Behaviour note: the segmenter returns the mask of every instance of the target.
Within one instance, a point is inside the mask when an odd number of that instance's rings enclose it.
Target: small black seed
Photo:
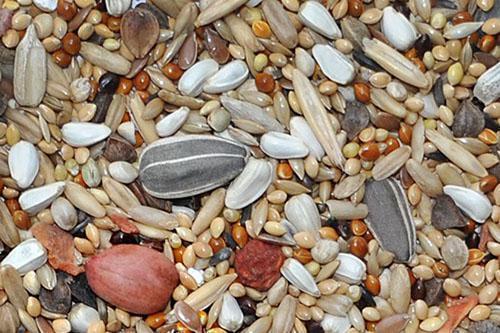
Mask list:
[[[424,299],[426,294],[426,291],[425,286],[422,279],[417,279],[417,280],[414,284],[411,289],[411,297],[413,300]]]
[[[376,307],[376,304],[373,297],[370,292],[368,292],[364,286],[360,286],[361,292],[361,296],[358,302],[356,303],[357,305],[361,310],[365,308],[366,307]]]
[[[233,252],[230,247],[229,249],[227,247],[220,250],[216,253],[210,258],[209,263],[210,266],[214,266],[221,262],[230,258]]]

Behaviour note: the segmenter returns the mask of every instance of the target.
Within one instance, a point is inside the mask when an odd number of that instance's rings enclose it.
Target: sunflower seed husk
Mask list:
[[[131,67],[131,63],[127,59],[120,55],[116,53],[111,52],[100,46],[93,43],[87,42],[82,42],[80,52],[81,56],[91,63],[96,65],[112,73],[121,75],[125,75],[130,72]]]
[[[21,105],[34,107],[39,105],[42,100],[46,90],[47,78],[47,55],[44,47],[38,38],[34,24],[29,25],[23,38],[17,47],[16,52],[14,66],[14,75],[13,79],[14,95],[17,102]]]
[[[369,57],[387,71],[396,77],[405,82],[420,88],[426,87],[428,83],[427,79],[417,66],[398,52],[384,43],[375,39],[369,39],[365,38],[363,41],[364,50],[367,56]]]
[[[290,118],[290,134],[295,137],[300,139],[309,149],[309,153],[315,157],[318,162],[323,157],[325,153],[321,145],[314,135],[313,131],[307,122],[303,117],[296,117],[298,116]]]
[[[157,42],[160,30],[158,21],[153,13],[147,9],[142,7],[138,7],[126,12],[122,17],[120,31],[123,43],[124,43],[132,54],[138,59],[144,58]]]
[[[282,44],[286,47],[290,49],[294,48],[298,42],[298,35],[296,30],[286,11],[284,10],[283,6],[279,1],[275,0],[264,0],[262,3],[262,10],[267,21],[268,21],[272,31],[280,42]]]
[[[218,318],[218,324],[223,328],[229,331],[233,332],[238,331],[241,326],[243,325],[244,315],[240,308],[238,303],[236,299],[228,292],[224,293],[222,305]]]
[[[381,22],[381,30],[392,45],[397,49],[404,52],[414,44],[418,37],[418,33],[412,23],[402,14],[398,12],[392,7],[388,6],[383,9],[383,16]]]
[[[290,295],[286,295],[278,307],[272,318],[272,326],[269,333],[288,333],[292,332],[294,320],[293,319],[296,313],[297,301],[295,298]]]
[[[320,67],[323,73],[332,81],[345,85],[353,80],[355,75],[355,69],[353,63],[342,53],[331,46],[323,44],[317,44],[312,49],[312,53],[314,58]]]
[[[473,95],[485,104],[489,104],[497,100],[500,96],[500,85],[499,81],[500,73],[500,63],[497,63],[496,65],[490,68],[479,77],[473,90]]]
[[[240,209],[247,206],[257,200],[268,188],[272,181],[273,173],[272,164],[268,161],[250,158],[247,164],[241,173],[232,181],[227,190],[225,201],[226,206],[232,209]]]
[[[69,144],[75,147],[83,147],[90,146],[107,138],[111,133],[111,129],[107,126],[103,124],[90,123],[82,122],[73,122],[63,125],[61,130],[64,141]]]
[[[305,194],[301,194],[296,196],[295,196],[288,200],[284,207],[285,215],[288,220],[295,228],[295,232],[308,231],[315,232],[319,230],[321,226],[320,216],[317,208],[313,200],[309,195]]]
[[[372,170],[372,175],[375,180],[381,180],[385,179],[389,177],[398,171],[407,161],[410,157],[411,153],[411,148],[408,146],[403,146],[395,150],[376,162]]]
[[[328,156],[333,163],[340,168],[343,168],[345,160],[335,134],[335,131],[327,113],[319,97],[317,92],[305,75],[301,71],[297,69],[293,71],[293,84],[297,99],[305,118],[312,129],[316,137],[323,147]]]
[[[459,144],[447,138],[435,130],[427,129],[426,132],[426,138],[434,144],[448,159],[454,163],[459,167],[465,171],[469,172],[479,177],[483,177],[488,175],[488,173],[481,163],[480,163],[476,157],[469,152]]]
[[[366,270],[366,265],[360,259],[353,255],[346,253],[339,253],[336,259],[340,263],[338,267],[335,271],[334,278],[338,279],[347,283],[354,284],[359,284],[365,278]]]
[[[205,192],[224,184],[236,177],[243,170],[247,154],[246,149],[235,142],[220,138],[207,136],[190,135],[182,137],[172,137],[158,140],[143,150],[139,163],[139,175],[144,188],[149,194],[161,198],[177,198],[186,197]],[[204,173],[208,176],[200,183],[199,175]],[[208,169],[213,171],[208,175],[203,171]]]
[[[424,193],[431,197],[435,197],[442,194],[443,187],[441,182],[438,176],[433,173],[425,167],[413,159],[409,159],[405,165],[407,171],[420,188]]]
[[[334,19],[328,11],[321,3],[314,1],[305,1],[301,6],[299,10],[298,16],[304,25],[318,33],[328,38],[333,39],[341,38],[342,36],[341,32]]]
[[[416,232],[410,208],[404,191],[399,183],[391,177],[383,180],[370,182],[366,183],[364,201],[368,207],[368,216],[365,221],[368,227],[379,242],[384,250],[394,253],[396,260],[400,262],[409,262],[415,254],[416,244]]]
[[[284,159],[301,158],[307,156],[309,150],[305,144],[299,139],[293,136],[287,134],[276,132],[269,132],[262,135],[260,142],[260,146],[263,152],[272,157],[278,159]]]
[[[484,223],[491,214],[492,210],[492,206],[488,198],[484,194],[480,193],[468,188],[460,186],[450,185],[446,185],[443,189],[445,194],[451,197],[455,203],[464,213],[475,221],[479,223]]]
[[[39,241],[34,238],[32,238],[22,242],[17,246],[1,261],[0,266],[4,266],[9,265],[16,269],[21,276],[29,272],[37,269],[43,265],[47,260],[47,254],[45,249]]]
[[[247,79],[249,72],[248,68],[245,62],[241,60],[235,60],[220,68],[218,72],[209,78],[203,86],[203,90],[208,93],[223,93],[237,88]]]
[[[276,119],[272,117],[267,113],[260,107],[254,104],[248,102],[237,100],[233,98],[223,95],[220,99],[223,106],[231,113],[232,119],[239,119],[250,120],[257,123],[261,125],[269,131],[284,132],[284,127]]]
[[[62,194],[64,190],[65,184],[64,182],[56,182],[47,185],[27,190],[20,195],[19,199],[19,203],[22,209],[28,213],[33,215],[44,209],[50,205],[56,198]]]
[[[126,12],[130,7],[132,3],[132,0],[105,0],[107,11],[110,15],[119,17],[120,16]]]
[[[8,160],[9,168],[11,177],[15,180],[18,186],[22,188],[27,188],[31,185],[39,171],[39,165],[40,165],[38,153],[34,145],[29,142],[22,140],[12,146],[9,153]]]

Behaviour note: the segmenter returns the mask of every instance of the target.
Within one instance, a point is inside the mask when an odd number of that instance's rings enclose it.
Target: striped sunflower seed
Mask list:
[[[189,136],[172,137],[159,140],[148,146],[141,154],[139,164],[139,176],[145,190],[153,196],[161,198],[181,198],[203,193],[227,183],[238,175],[244,168],[247,157],[247,152],[244,147],[233,141],[212,136],[188,135]]]

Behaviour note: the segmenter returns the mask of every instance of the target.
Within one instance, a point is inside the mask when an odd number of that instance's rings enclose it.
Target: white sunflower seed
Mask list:
[[[257,200],[267,189],[272,182],[273,174],[273,168],[271,163],[267,161],[253,158],[250,158],[247,164],[239,176],[237,176],[228,187],[225,199],[225,205],[232,209],[240,209],[247,206]]]
[[[443,189],[444,193],[450,196],[458,207],[467,215],[475,221],[479,223],[484,223],[489,216],[491,215],[492,211],[492,206],[488,198],[483,194],[468,188],[460,186],[452,185],[446,185]]]
[[[263,152],[272,157],[278,159],[285,159],[300,158],[305,157],[309,153],[309,149],[307,147],[300,139],[287,134],[276,132],[269,132],[262,135],[260,142],[260,146]]]
[[[284,209],[285,215],[288,220],[295,228],[295,232],[308,231],[315,232],[319,230],[321,226],[320,216],[317,207],[310,195],[304,194],[300,194],[289,199],[286,203]]]
[[[315,136],[312,129],[304,118],[296,116],[290,119],[290,134],[295,137],[301,139],[309,149],[310,154],[313,155],[316,160],[320,161],[325,153],[323,148]]]
[[[300,290],[312,296],[318,297],[321,295],[317,285],[314,279],[309,271],[297,260],[293,258],[288,258],[284,263],[280,269],[282,274],[289,282]]]
[[[500,61],[496,65],[490,68],[485,72],[481,75],[477,81],[473,91],[474,96],[481,100],[485,104],[489,104],[500,98]]]
[[[61,130],[64,141],[74,147],[85,147],[90,146],[107,138],[111,133],[111,129],[107,126],[103,124],[90,123],[86,122],[71,122],[64,125]]]
[[[247,79],[249,72],[248,68],[245,62],[241,60],[235,60],[230,62],[219,69],[217,73],[210,77],[205,83],[203,87],[203,91],[210,93],[223,93],[235,89],[241,85]]]
[[[19,187],[26,188],[30,186],[38,173],[40,163],[38,154],[36,148],[32,143],[22,140],[21,140],[10,148],[8,159],[9,168],[11,177],[16,181]]]
[[[340,263],[340,264],[335,272],[334,277],[340,280],[350,284],[359,284],[364,279],[366,272],[366,266],[362,260],[353,255],[345,253],[338,253],[337,259]]]
[[[397,12],[393,7],[389,6],[384,8],[381,24],[381,29],[384,34],[392,45],[394,45],[399,51],[404,51],[411,47],[418,38],[418,34],[412,23],[402,14]]]
[[[298,16],[304,25],[318,33],[328,38],[333,39],[341,38],[342,34],[339,28],[331,14],[328,11],[320,2],[314,1],[305,1],[301,6],[299,10]]]
[[[128,162],[124,161],[117,161],[111,163],[108,167],[109,172],[111,176],[116,180],[122,183],[128,184],[134,181],[138,176],[138,171],[133,165]]]
[[[231,332],[235,332],[239,330],[243,323],[244,316],[236,299],[228,292],[226,292],[223,297],[222,306],[218,318],[218,324],[223,328]]]
[[[34,188],[23,192],[19,197],[19,203],[22,209],[28,213],[32,215],[37,213],[47,207],[58,197],[64,192],[65,182],[56,182],[50,184],[39,187]]]
[[[34,238],[26,240],[14,247],[10,253],[4,258],[0,264],[0,266],[10,265],[16,269],[21,276],[31,271],[33,271],[41,267],[47,260],[47,254],[45,249],[39,241]]]
[[[312,49],[312,53],[316,61],[325,75],[331,80],[344,85],[352,81],[355,75],[355,69],[353,63],[342,53],[329,45],[323,44],[316,44]]]
[[[188,96],[194,97],[200,94],[203,90],[203,86],[208,79],[215,74],[216,74],[219,67],[218,63],[212,59],[206,59],[198,62],[185,71],[182,76],[179,80],[178,84],[178,88],[181,93]]]

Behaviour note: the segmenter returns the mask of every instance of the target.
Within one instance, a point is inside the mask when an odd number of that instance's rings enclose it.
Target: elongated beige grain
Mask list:
[[[157,134],[154,120],[145,120],[142,116],[145,110],[145,106],[139,95],[134,93],[130,95],[128,100],[129,108],[131,112],[135,122],[144,140],[148,145],[159,139],[159,137]]]
[[[129,188],[108,176],[104,176],[102,179],[102,184],[103,188],[106,193],[115,204],[123,210],[127,211],[135,207],[140,206],[140,202]]]
[[[197,20],[196,18],[195,24],[197,27],[207,25],[213,22],[218,19],[223,17],[232,12],[247,2],[247,0],[215,0],[206,8],[199,13]]]
[[[479,177],[484,177],[488,175],[488,172],[475,156],[468,151],[459,144],[447,138],[436,131],[437,130],[427,129],[426,134],[427,139],[433,143],[448,159],[463,170]]]
[[[402,146],[376,162],[376,163],[372,170],[372,175],[375,180],[381,180],[385,179],[389,177],[400,169],[405,163],[409,159],[411,152],[411,148],[408,146]]]
[[[218,299],[227,289],[236,278],[238,274],[232,273],[234,274],[227,274],[216,278],[206,283],[201,287],[196,290],[187,296],[187,298],[183,300],[195,310],[198,311],[205,309]]]
[[[126,75],[130,71],[131,67],[131,63],[125,58],[117,53],[111,52],[100,46],[93,43],[87,42],[82,42],[80,52],[81,56],[92,64],[96,65],[110,72],[120,75]]]
[[[76,207],[88,214],[94,217],[103,217],[106,215],[106,211],[104,207],[97,201],[93,195],[88,192],[85,188],[78,184],[67,180],[64,193],[67,199]]]
[[[412,150],[411,155],[412,159],[418,162],[422,162],[424,155],[425,132],[424,122],[422,117],[419,118],[413,127],[411,142],[411,146]]]
[[[338,167],[343,169],[345,159],[342,153],[341,148],[337,140],[335,132],[330,120],[330,117],[320,100],[317,92],[307,77],[298,69],[294,69],[293,74],[293,85],[296,96],[304,116],[311,127],[316,137],[323,147],[331,161]]]
[[[213,219],[218,216],[224,207],[224,202],[226,191],[224,188],[219,188],[211,193],[211,194],[204,206],[200,210],[192,226],[192,230],[195,235],[199,235],[209,227]]]
[[[366,55],[375,61],[383,68],[394,76],[407,83],[420,88],[426,87],[428,83],[425,76],[415,64],[414,64],[397,51],[386,44],[376,39],[369,39],[365,38],[363,41],[363,45]]]
[[[391,97],[385,90],[376,88],[372,88],[370,94],[371,98],[371,102],[376,106],[385,111],[397,117],[401,118],[405,118],[407,112],[403,105]]]
[[[115,94],[108,109],[105,120],[104,124],[108,126],[113,132],[116,131],[121,122],[121,121],[126,110],[126,102],[125,104],[126,99],[124,95],[120,94]]]
[[[424,193],[431,197],[435,197],[443,193],[443,187],[441,182],[438,176],[422,165],[418,162],[410,158],[406,163],[406,169],[410,175],[415,181]]]

